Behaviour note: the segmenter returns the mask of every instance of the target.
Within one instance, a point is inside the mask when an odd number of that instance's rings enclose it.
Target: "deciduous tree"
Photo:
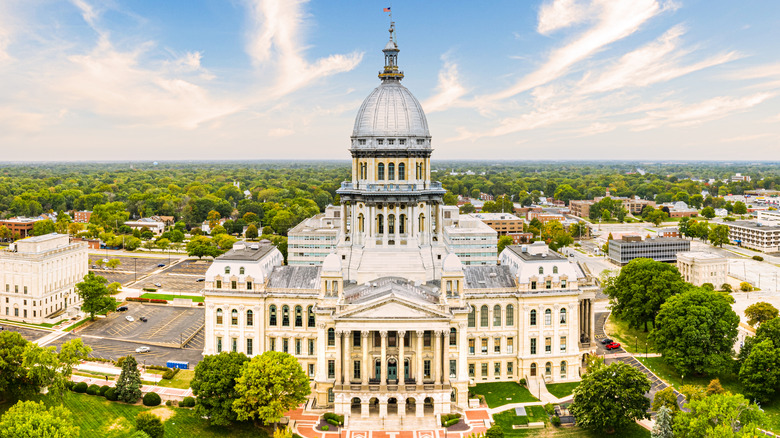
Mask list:
[[[501,254],[502,251],[508,246],[513,244],[513,240],[512,237],[508,236],[502,236],[498,239],[497,248],[497,254]]]
[[[192,391],[196,398],[195,410],[198,415],[207,417],[211,425],[225,426],[236,420],[236,413],[233,409],[233,403],[238,397],[236,390],[236,378],[240,377],[243,365],[250,360],[244,353],[231,352],[223,352],[218,354],[205,356],[195,369],[195,374],[191,384]]]
[[[727,393],[709,396],[696,400],[690,400],[685,405],[688,410],[680,412],[674,419],[674,436],[680,438],[709,437],[752,437],[761,435],[755,435],[756,427],[761,425],[765,421],[765,416],[755,404],[751,403],[740,394]]]
[[[719,224],[710,229],[708,234],[708,238],[712,245],[722,247],[724,244],[729,243],[729,230],[727,225]]]
[[[138,412],[136,419],[136,429],[143,432],[151,438],[164,438],[164,425],[161,419],[157,416],[148,411]]]
[[[96,276],[93,272],[89,272],[84,278],[84,281],[76,284],[76,292],[83,301],[81,306],[82,310],[88,312],[93,321],[96,313],[106,310],[114,310],[116,306],[116,301],[111,297],[110,292],[106,286],[106,279],[101,276]]]
[[[28,401],[20,401],[10,408],[2,417],[0,421],[0,438],[72,438],[80,436],[78,427],[73,424],[71,412],[62,406],[54,406],[48,409],[42,402]]]
[[[666,388],[655,393],[652,404],[652,410],[656,412],[660,412],[660,409],[664,407],[669,409],[670,413],[675,413],[679,411],[679,407],[677,403],[677,395],[675,392],[673,387],[670,386]]]
[[[778,309],[769,303],[765,302],[758,302],[748,306],[745,310],[745,315],[748,320],[748,324],[755,327],[759,326],[765,322],[778,317]]]
[[[749,354],[742,365],[739,372],[739,378],[744,388],[744,394],[758,401],[763,402],[771,400],[780,386],[780,352],[769,338],[753,345]]]

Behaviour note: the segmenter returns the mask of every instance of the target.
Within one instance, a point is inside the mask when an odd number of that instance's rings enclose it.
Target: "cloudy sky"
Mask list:
[[[284,159],[345,159],[355,113],[364,97],[377,85],[389,20],[382,10],[390,0],[235,0],[97,1],[4,0],[0,7],[0,161],[61,160]],[[405,85],[418,97],[427,113],[438,159],[508,159],[779,160],[780,152],[780,2],[774,0],[581,0],[434,2],[392,1]]]

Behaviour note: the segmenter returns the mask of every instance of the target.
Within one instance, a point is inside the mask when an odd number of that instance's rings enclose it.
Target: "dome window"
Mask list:
[[[388,145],[394,145],[395,143],[395,139],[388,139]]]
[[[377,139],[378,146],[379,145],[383,145],[384,141],[384,139]]]
[[[364,145],[366,144],[366,140],[364,139],[359,139],[358,142],[359,145]]]
[[[418,139],[416,140],[417,144],[418,145],[424,145],[424,139]]]
[[[405,139],[399,139],[399,145],[405,145]]]

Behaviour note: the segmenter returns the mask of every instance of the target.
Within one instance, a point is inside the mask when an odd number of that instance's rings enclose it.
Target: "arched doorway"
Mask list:
[[[551,377],[552,373],[552,366],[551,362],[547,362],[545,365],[545,377]]]
[[[537,367],[536,363],[532,363],[530,366],[530,376],[534,377],[535,376],[537,375]]]
[[[379,402],[377,398],[376,397],[372,397],[369,401],[369,415],[375,415],[373,414],[379,415]]]
[[[408,397],[406,400],[406,411],[407,415],[415,415],[416,411],[416,399],[412,397]]]
[[[388,399],[387,406],[387,411],[388,415],[395,414],[399,413],[398,412],[398,402],[396,398],[392,397]]]
[[[397,362],[395,358],[389,358],[388,361],[387,375],[388,381],[397,382],[398,378],[398,369]]]
[[[424,400],[424,413],[426,416],[431,415],[433,415],[434,409],[433,401],[432,397],[426,397]]]
[[[360,416],[361,412],[361,402],[360,398],[356,397],[355,397],[351,399],[351,407],[350,412],[354,415]]]

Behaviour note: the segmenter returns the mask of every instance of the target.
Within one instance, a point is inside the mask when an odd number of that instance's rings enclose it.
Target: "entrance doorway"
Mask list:
[[[396,381],[398,379],[397,368],[397,363],[395,359],[389,359],[388,362],[388,380],[392,381]]]
[[[405,359],[404,362],[404,380],[408,380],[410,377],[410,366],[409,359]]]
[[[382,361],[379,360],[375,361],[375,378],[376,380],[380,380],[381,378],[381,362]]]

